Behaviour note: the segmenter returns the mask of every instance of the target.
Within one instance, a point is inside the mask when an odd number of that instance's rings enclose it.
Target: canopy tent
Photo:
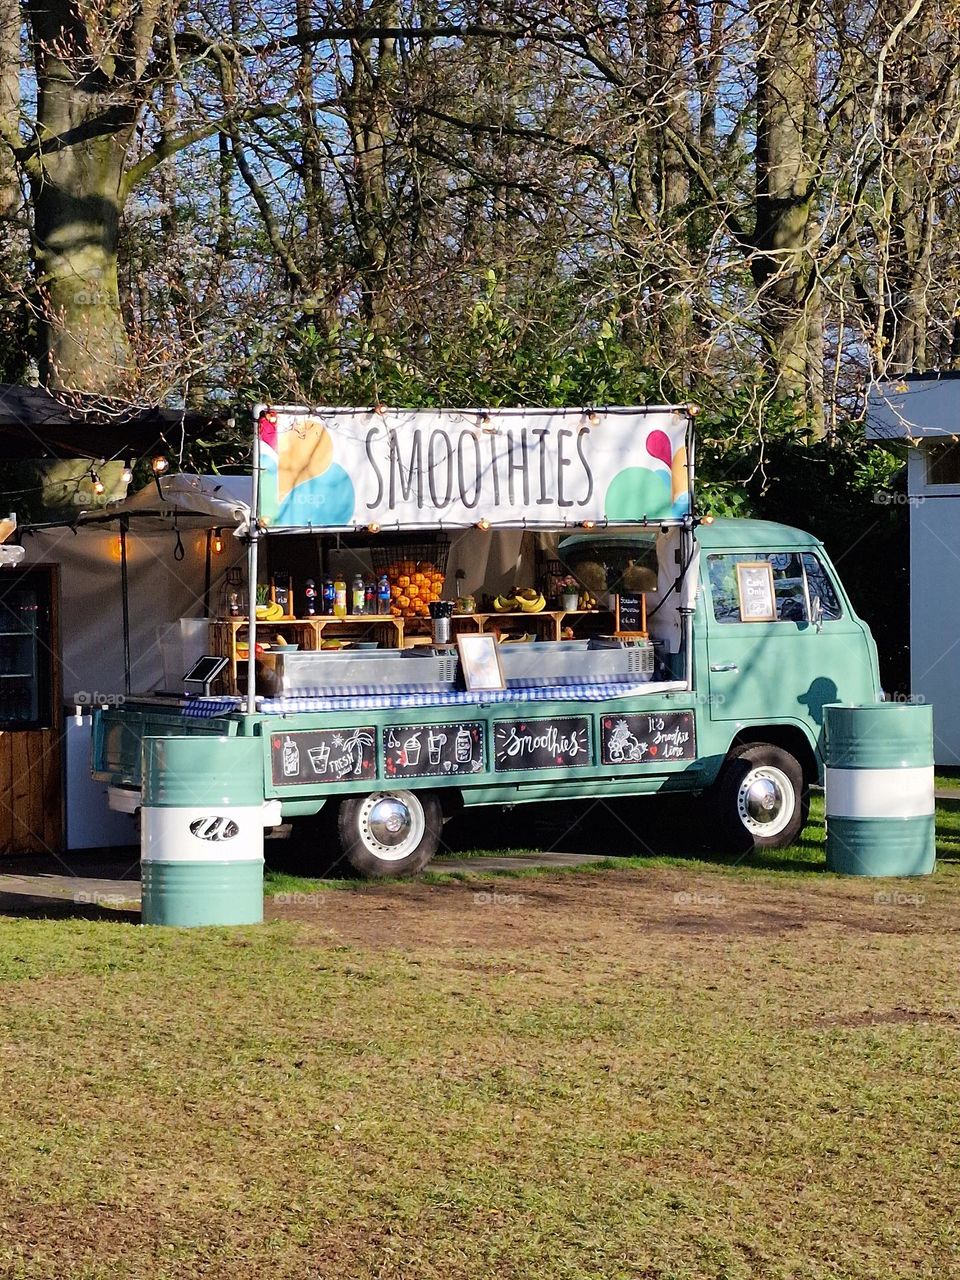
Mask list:
[[[252,481],[250,476],[205,476],[176,474],[162,477],[124,500],[102,508],[81,512],[76,523],[82,526],[124,521],[139,533],[161,533],[173,530],[229,528],[242,532],[248,525],[251,511]]]
[[[114,689],[121,683],[116,648],[104,640],[112,632],[122,635],[122,688],[130,693],[134,674],[139,688],[151,688],[160,677],[162,662],[158,632],[165,623],[204,611],[221,571],[236,563],[243,552],[226,545],[215,572],[210,555],[213,529],[241,531],[250,516],[251,477],[194,476],[178,474],[161,478],[121,502],[79,513],[73,520],[21,526],[29,559],[58,562],[62,569],[64,670],[77,688]],[[116,594],[118,571],[121,591]]]

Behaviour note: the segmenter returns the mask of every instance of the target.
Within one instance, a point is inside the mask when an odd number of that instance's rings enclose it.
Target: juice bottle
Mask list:
[[[346,582],[342,579],[338,578],[334,583],[334,595],[333,614],[339,617],[343,617],[347,616],[347,589]]]
[[[352,587],[351,612],[354,615],[363,615],[365,607],[365,586],[362,576],[358,573],[354,578]]]

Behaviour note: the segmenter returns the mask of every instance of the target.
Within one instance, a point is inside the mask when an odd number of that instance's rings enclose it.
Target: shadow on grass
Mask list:
[[[0,897],[0,916],[49,920],[76,920],[134,924],[141,924],[141,913],[139,908],[123,909],[82,902],[76,902],[68,898],[1,892]]]
[[[716,826],[705,806],[691,796],[646,796],[604,800],[556,801],[510,806],[487,806],[465,810],[445,824],[437,858],[430,866],[441,873],[447,859],[551,854],[578,854],[603,859],[682,864],[701,862],[725,867],[809,874],[824,871],[823,830],[814,822],[792,848],[740,856],[721,852],[711,842]],[[266,860],[271,872],[282,875],[351,880],[352,870],[339,859],[331,821],[322,817],[295,825],[291,839],[267,841]]]

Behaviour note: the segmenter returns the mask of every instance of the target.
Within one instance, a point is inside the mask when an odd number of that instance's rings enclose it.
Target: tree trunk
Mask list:
[[[755,229],[751,269],[758,292],[768,360],[777,399],[796,399],[802,412],[807,411],[809,345],[811,334],[811,311],[817,300],[817,291],[810,288],[814,261],[811,239],[814,233],[813,198],[814,171],[811,156],[814,67],[811,3],[807,0],[763,0],[754,8],[758,25]],[[811,420],[811,429],[820,434],[823,424]],[[813,332],[821,327],[813,317]]]
[[[51,387],[119,395],[132,391],[138,377],[120,306],[117,255],[119,224],[125,198],[124,176],[138,115],[147,90],[140,84],[155,25],[154,0],[143,0],[105,41],[101,31],[87,28],[87,13],[63,0],[31,0],[29,9],[38,86],[37,145],[24,161],[34,208],[34,268],[43,311],[40,354],[41,378]]]

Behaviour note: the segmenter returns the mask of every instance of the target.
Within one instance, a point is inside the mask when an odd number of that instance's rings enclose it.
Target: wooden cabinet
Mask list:
[[[57,606],[58,579],[56,566],[36,565],[26,569],[0,569],[0,853],[56,852],[62,847],[62,717]]]

